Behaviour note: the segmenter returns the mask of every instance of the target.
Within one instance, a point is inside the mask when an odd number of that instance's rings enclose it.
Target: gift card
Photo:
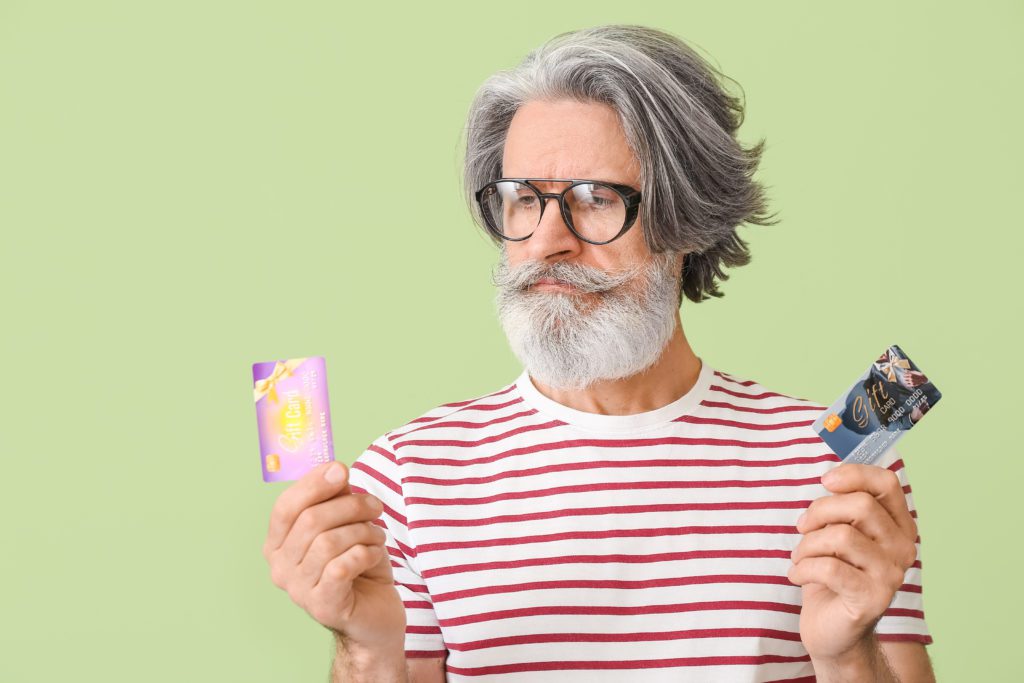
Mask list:
[[[871,464],[918,422],[941,399],[941,394],[928,378],[898,346],[892,345],[886,349],[856,381],[825,411],[814,422],[812,427],[842,461]]]
[[[255,400],[263,475],[264,482],[296,480],[318,464],[334,459],[334,454],[327,389],[325,361],[324,357],[308,357],[257,363],[252,364]]]

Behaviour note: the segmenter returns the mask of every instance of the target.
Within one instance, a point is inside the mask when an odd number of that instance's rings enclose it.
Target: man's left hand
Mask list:
[[[804,536],[793,552],[788,577],[794,584],[802,586],[803,603],[800,620],[801,639],[813,660],[837,662],[854,655],[872,636],[875,626],[903,583],[906,572],[916,560],[917,526],[909,510],[899,479],[893,471],[879,466],[849,463],[830,470],[821,481],[832,494],[815,499],[798,520],[796,529]]]

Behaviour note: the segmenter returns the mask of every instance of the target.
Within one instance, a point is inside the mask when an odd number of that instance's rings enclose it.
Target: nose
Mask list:
[[[544,209],[539,223],[529,239],[523,243],[527,250],[530,259],[546,262],[574,257],[580,253],[583,243],[571,231],[563,218],[557,198],[549,196],[542,198]]]

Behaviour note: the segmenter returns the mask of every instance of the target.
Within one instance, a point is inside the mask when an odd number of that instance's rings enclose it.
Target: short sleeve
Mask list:
[[[876,626],[876,635],[880,641],[906,641],[919,642],[926,645],[933,643],[924,615],[923,598],[921,538],[919,533],[916,543],[917,547],[917,557],[911,568],[907,570],[903,583]],[[917,509],[914,503],[906,465],[894,446],[890,446],[874,464],[889,469],[896,473],[903,488],[909,510],[914,518],[918,521]]]
[[[447,653],[431,598],[416,563],[416,550],[411,544],[405,511],[405,503],[397,459],[390,449],[385,435],[372,442],[350,468],[350,487],[353,492],[370,493],[383,501],[383,513],[376,522],[386,531],[386,547],[390,556],[396,587],[405,607],[407,621],[405,639],[406,658],[444,657]]]

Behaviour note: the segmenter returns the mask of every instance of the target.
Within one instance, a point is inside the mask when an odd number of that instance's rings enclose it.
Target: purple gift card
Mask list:
[[[297,480],[317,465],[334,459],[334,454],[327,389],[325,360],[322,356],[257,363],[253,364],[254,397],[256,406],[263,477],[264,482]]]

